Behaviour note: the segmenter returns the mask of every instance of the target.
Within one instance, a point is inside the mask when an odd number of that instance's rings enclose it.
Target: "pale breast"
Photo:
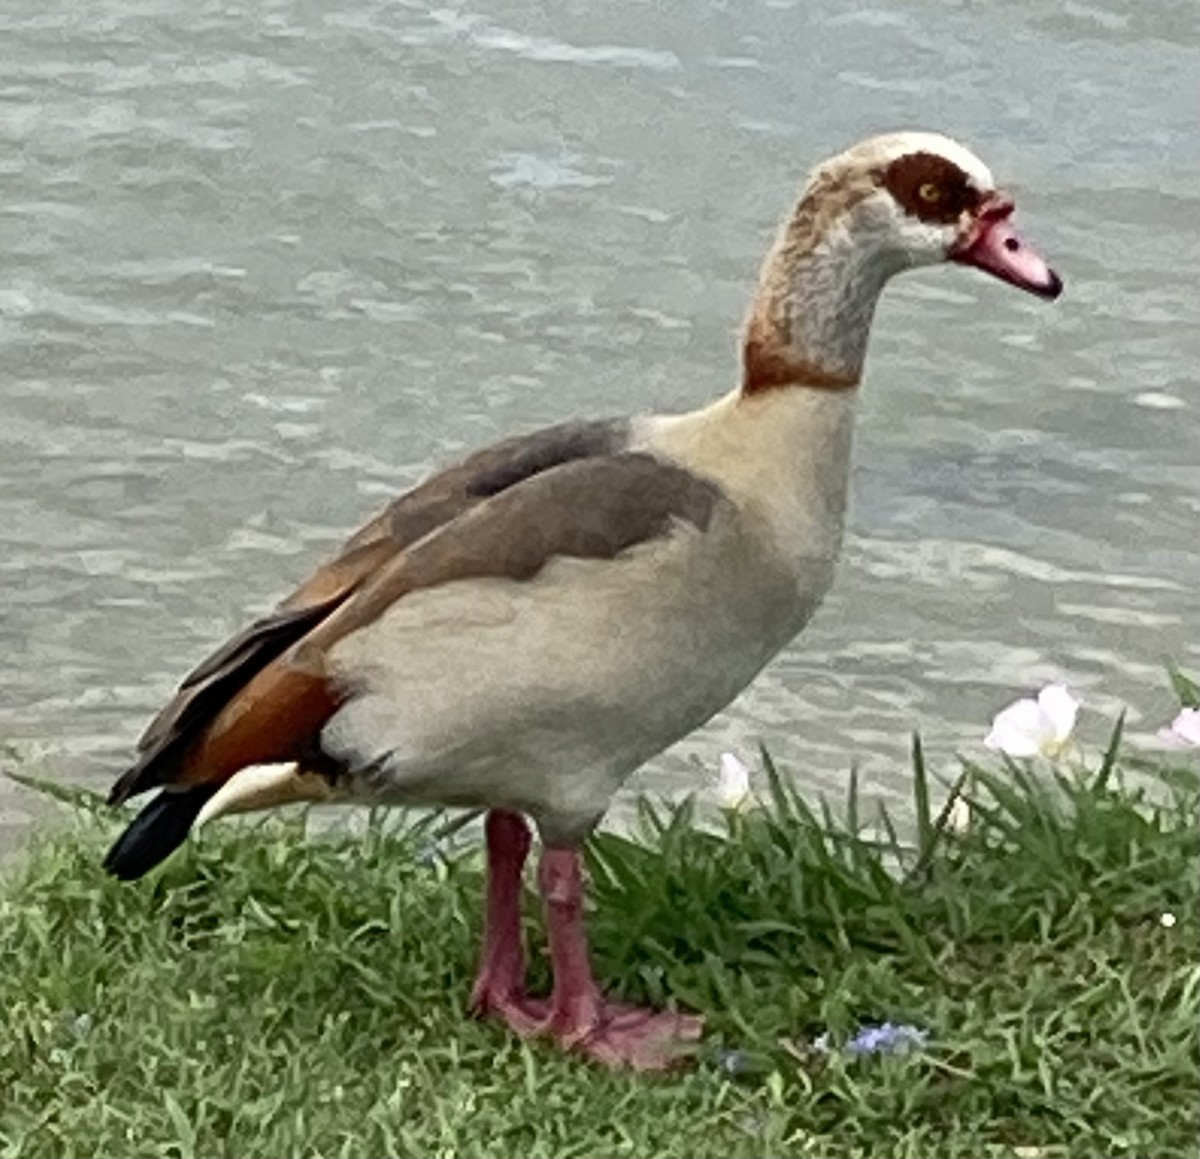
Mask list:
[[[830,584],[841,545],[848,491],[854,408],[854,391],[782,389],[748,398],[735,391],[702,410],[679,416],[655,416],[639,419],[631,428],[632,445],[683,465],[697,475],[711,480],[738,504],[766,546],[794,575],[800,604],[820,599]]]

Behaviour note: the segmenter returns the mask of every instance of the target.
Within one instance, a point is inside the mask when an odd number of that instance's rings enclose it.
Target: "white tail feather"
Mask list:
[[[295,763],[250,765],[235,774],[207,801],[197,816],[194,827],[198,828],[210,821],[226,814],[264,809],[291,803],[320,801],[329,798],[331,790],[327,782],[316,774],[301,772]]]

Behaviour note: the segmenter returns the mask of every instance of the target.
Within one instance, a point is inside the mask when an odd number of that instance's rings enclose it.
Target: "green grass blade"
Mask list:
[[[911,757],[915,814],[917,830],[918,861],[926,860],[932,853],[935,836],[931,813],[928,777],[920,735],[914,731],[912,736]]]
[[[860,830],[859,793],[859,774],[857,764],[852,764],[850,770],[847,789],[846,804],[846,828],[848,833],[856,837]]]
[[[1168,662],[1168,672],[1173,689],[1182,707],[1200,708],[1200,684],[1186,675],[1174,663]]]
[[[1093,785],[1094,791],[1099,794],[1106,791],[1113,773],[1117,766],[1117,761],[1124,729],[1125,718],[1126,714],[1122,711],[1115,725]]]
[[[5,777],[39,794],[53,799],[69,806],[91,813],[110,813],[111,809],[107,804],[106,797],[87,788],[70,785],[7,768],[2,770]]]

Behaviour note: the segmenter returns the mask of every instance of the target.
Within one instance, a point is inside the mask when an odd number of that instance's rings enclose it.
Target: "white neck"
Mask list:
[[[868,222],[856,222],[853,234],[845,221],[834,223],[822,222],[804,199],[791,219],[785,224],[764,263],[759,288],[746,326],[743,389],[748,393],[793,384],[831,388],[855,385],[860,380],[876,303],[889,278],[903,268],[904,259],[873,243]]]
[[[829,373],[857,380],[861,377],[873,317],[878,300],[887,281],[896,270],[887,268],[881,260],[864,261],[861,246],[852,246],[844,236],[817,250],[792,270],[792,292],[786,301],[791,346]]]

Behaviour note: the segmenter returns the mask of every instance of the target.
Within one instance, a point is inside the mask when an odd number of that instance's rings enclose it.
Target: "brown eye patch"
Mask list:
[[[963,211],[976,209],[982,198],[981,193],[970,185],[966,174],[954,163],[936,153],[914,152],[899,157],[883,170],[880,181],[906,212],[926,222],[945,224],[956,222]]]

